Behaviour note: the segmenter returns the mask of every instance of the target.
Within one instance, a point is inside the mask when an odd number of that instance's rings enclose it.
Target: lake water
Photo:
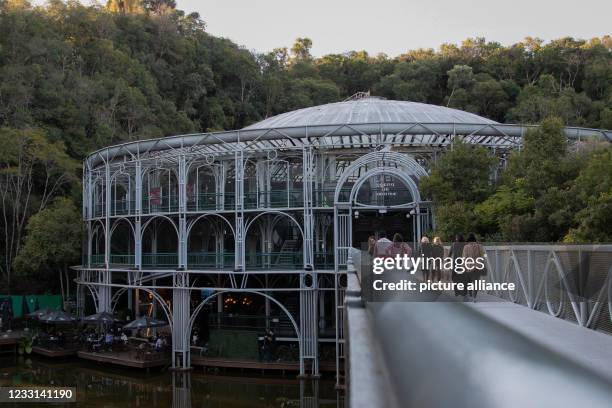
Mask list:
[[[251,408],[328,407],[341,407],[343,402],[335,390],[333,381],[325,380],[311,380],[299,381],[292,376],[282,377],[268,377],[255,374],[251,377],[220,375],[209,375],[197,370],[188,373],[154,372],[147,374],[143,371],[119,369],[111,366],[94,364],[73,359],[62,362],[30,357],[26,359],[20,358],[16,364],[11,360],[0,360],[0,386],[15,386],[24,387],[37,385],[77,387],[77,403],[67,403],[62,405],[68,407],[117,407],[230,408],[247,407]],[[54,404],[40,404],[40,406],[63,406]],[[12,404],[0,404],[4,407]]]

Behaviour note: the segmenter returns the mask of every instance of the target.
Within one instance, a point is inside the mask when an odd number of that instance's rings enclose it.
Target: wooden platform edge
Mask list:
[[[101,353],[78,351],[77,355],[80,358],[101,363],[106,363],[135,368],[147,368],[162,367],[170,362],[168,359],[160,359],[144,361],[122,358],[119,356],[115,356]]]
[[[32,346],[32,353],[52,358],[57,357],[64,357],[73,356],[77,355],[78,349],[53,350],[48,349],[38,346]]]
[[[264,370],[289,371],[299,371],[299,362],[267,362],[251,360],[240,360],[194,356],[192,354],[191,361],[192,366],[230,368]],[[335,372],[335,365],[331,364],[319,364],[320,371],[327,372]],[[306,364],[306,368],[310,368],[310,364]]]

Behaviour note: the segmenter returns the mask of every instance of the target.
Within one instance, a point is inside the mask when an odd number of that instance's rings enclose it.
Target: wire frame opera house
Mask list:
[[[89,302],[99,312],[138,308],[138,298],[150,300],[172,331],[172,366],[190,367],[190,334],[201,321],[201,312],[206,309],[210,327],[249,326],[235,316],[273,330],[287,350],[294,350],[301,374],[319,374],[320,362],[330,361],[330,365],[341,366],[344,355],[341,306],[343,302],[349,247],[361,247],[371,235],[401,233],[406,241],[414,244],[423,233],[435,229],[435,218],[431,202],[424,199],[419,190],[419,179],[427,174],[427,163],[457,140],[489,147],[503,164],[509,150],[519,147],[528,126],[501,124],[468,112],[420,103],[388,100],[361,95],[345,101],[302,109],[272,117],[240,130],[184,135],[126,143],[102,149],[89,155],[84,163],[83,215],[87,233],[84,261],[78,272],[80,312]],[[612,139],[610,131],[570,127],[566,128],[567,138],[576,141],[585,138]],[[240,305],[240,312],[229,312]]]

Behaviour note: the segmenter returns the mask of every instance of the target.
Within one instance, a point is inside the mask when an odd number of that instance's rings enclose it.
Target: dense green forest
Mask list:
[[[612,241],[612,161],[610,148],[592,147],[570,152],[560,132],[562,124],[612,129],[612,37],[583,40],[564,38],[548,42],[533,38],[508,46],[478,38],[465,40],[461,45],[443,44],[438,50],[420,49],[394,57],[357,51],[314,58],[310,52],[312,44],[308,38],[298,38],[293,46],[258,54],[206,32],[205,16],[180,12],[172,0],[110,1],[105,7],[53,0],[38,8],[20,0],[0,0],[0,245],[0,287],[20,289],[19,275],[58,270],[65,286],[68,266],[80,262],[80,161],[91,150],[120,142],[189,132],[237,129],[271,115],[307,106],[339,101],[361,90],[390,99],[419,101],[467,110],[503,122],[540,123],[546,119],[547,125],[529,135],[524,151],[513,156],[496,181],[474,175],[479,168],[490,169],[496,165],[486,151],[460,145],[440,160],[423,184],[427,194],[440,202],[439,229],[448,238],[453,231],[470,229],[492,239],[555,241]],[[472,170],[460,173],[455,177],[448,173],[455,168]]]

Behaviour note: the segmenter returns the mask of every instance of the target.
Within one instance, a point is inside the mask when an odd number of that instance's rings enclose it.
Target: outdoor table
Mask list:
[[[58,348],[59,338],[56,336],[49,336],[47,340],[48,342],[48,346],[50,349],[54,348]]]
[[[95,351],[95,349],[100,347],[100,343],[99,339],[96,338],[91,336],[88,336],[86,340],[87,345],[89,350],[94,351]]]
[[[145,338],[135,337],[130,337],[129,336],[128,341],[136,343],[149,343],[149,340]]]

